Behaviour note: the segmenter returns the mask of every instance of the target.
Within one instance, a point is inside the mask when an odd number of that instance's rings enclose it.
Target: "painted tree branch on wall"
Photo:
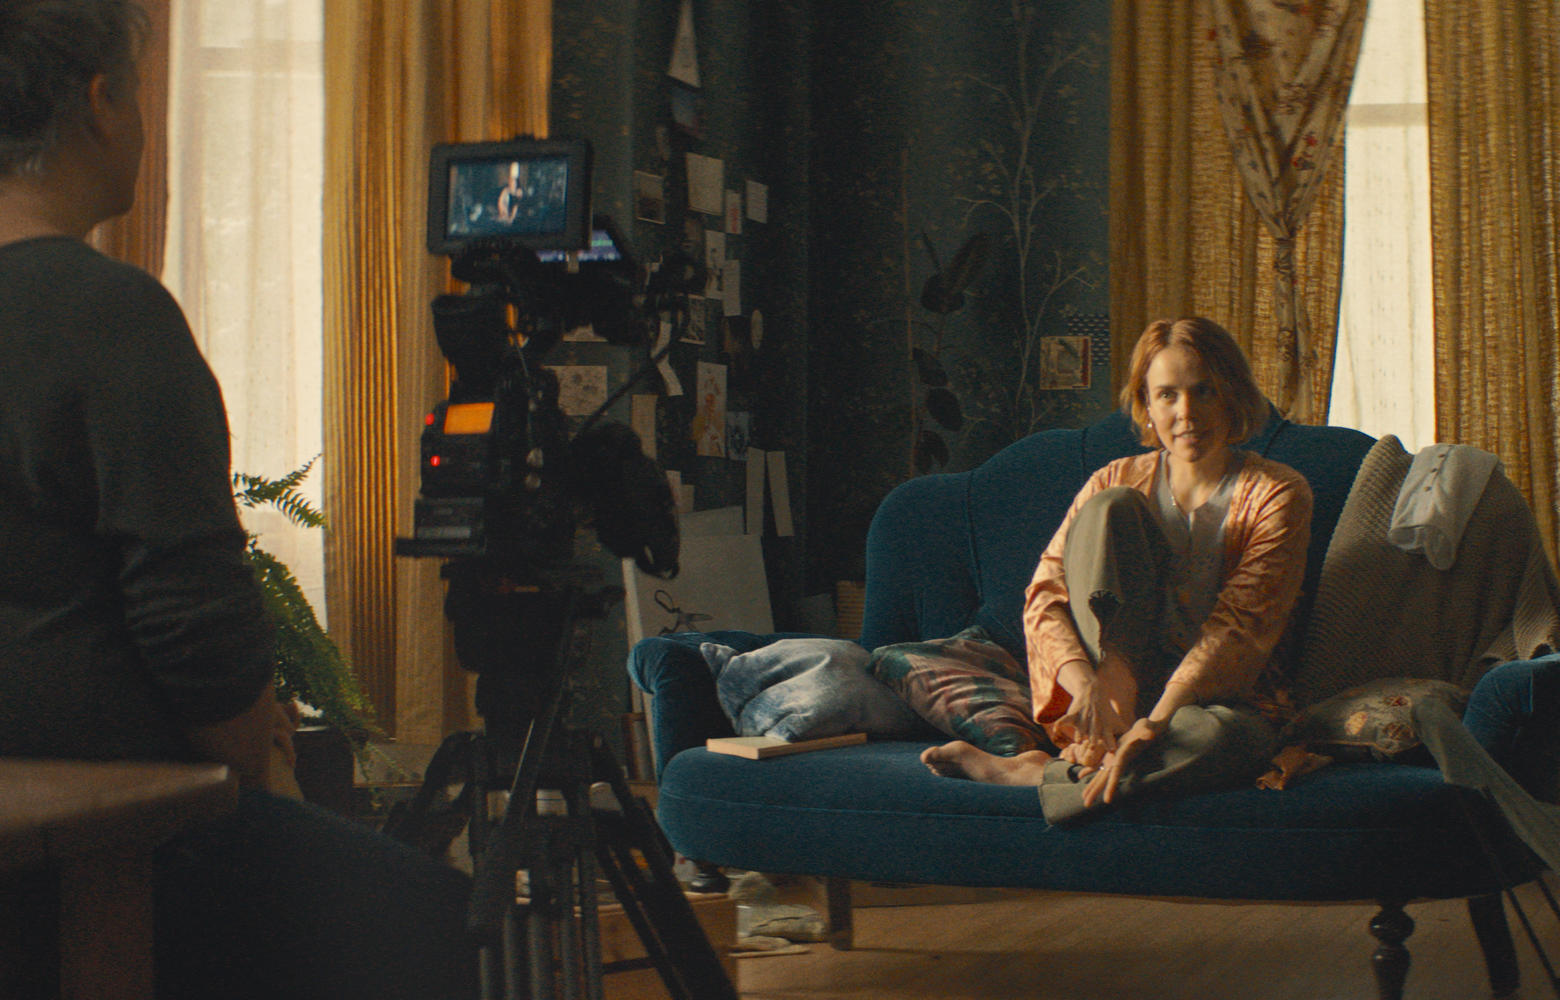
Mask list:
[[[1049,113],[1070,106],[1078,90],[1064,78],[1067,70],[1098,71],[1106,48],[1103,38],[1092,34],[1080,39],[1055,30],[1043,41],[1036,40],[1038,8],[1018,0],[1011,5],[1016,45],[1014,79],[1004,84],[976,74],[965,78],[1000,101],[1011,130],[1011,145],[986,139],[976,149],[976,196],[963,196],[966,224],[978,216],[994,216],[1011,242],[1018,309],[1014,321],[1018,364],[1007,412],[1008,434],[1014,441],[1033,431],[1042,416],[1040,390],[1040,339],[1053,317],[1057,297],[1071,286],[1098,287],[1098,257],[1057,245],[1043,246],[1047,202],[1065,192],[1081,198],[1099,190],[1096,180],[1074,173],[1043,173],[1036,163],[1043,141],[1040,131]]]

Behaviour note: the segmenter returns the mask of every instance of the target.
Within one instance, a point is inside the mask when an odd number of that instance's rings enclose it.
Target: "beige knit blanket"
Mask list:
[[[1328,548],[1292,691],[1297,706],[1308,705],[1369,681],[1390,677],[1430,678],[1471,688],[1492,665],[1509,660],[1527,659],[1560,649],[1560,588],[1526,501],[1500,468],[1493,472],[1464,532],[1454,565],[1445,571],[1434,569],[1422,554],[1405,553],[1386,539],[1398,494],[1413,458],[1391,434],[1378,440],[1361,464]]]

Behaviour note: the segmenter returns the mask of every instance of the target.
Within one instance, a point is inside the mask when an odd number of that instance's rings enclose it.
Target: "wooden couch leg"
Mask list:
[[[851,883],[849,879],[834,877],[825,877],[825,884],[830,944],[836,950],[844,951],[853,949],[853,923],[851,897]]]
[[[1468,912],[1483,953],[1493,995],[1497,998],[1503,998],[1515,992],[1520,984],[1520,972],[1512,938],[1505,913],[1502,896],[1498,893],[1468,898],[1467,903]]]
[[[1403,902],[1381,900],[1382,908],[1369,924],[1369,931],[1380,942],[1371,960],[1377,981],[1379,1000],[1401,1000],[1410,963],[1410,955],[1403,943],[1413,932],[1415,924],[1403,909]]]

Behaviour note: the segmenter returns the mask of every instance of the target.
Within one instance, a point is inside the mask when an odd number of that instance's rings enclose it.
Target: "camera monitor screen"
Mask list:
[[[428,248],[432,253],[455,254],[472,239],[495,240],[538,251],[582,250],[588,247],[590,163],[589,146],[584,140],[542,140],[518,139],[506,142],[435,145],[430,158]]]

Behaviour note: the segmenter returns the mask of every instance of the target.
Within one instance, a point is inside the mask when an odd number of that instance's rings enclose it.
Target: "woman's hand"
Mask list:
[[[1103,686],[1091,680],[1074,693],[1069,712],[1056,721],[1054,729],[1057,734],[1070,739],[1060,752],[1061,759],[1091,768],[1100,766],[1108,754],[1116,750],[1118,745],[1117,737],[1130,728]]]
[[[1102,798],[1105,803],[1111,803],[1114,799],[1121,777],[1130,763],[1141,751],[1145,744],[1159,737],[1168,727],[1168,719],[1159,722],[1146,717],[1137,720],[1122,736],[1113,752],[1107,754],[1090,782],[1083,791],[1082,796],[1084,807],[1091,807]]]

